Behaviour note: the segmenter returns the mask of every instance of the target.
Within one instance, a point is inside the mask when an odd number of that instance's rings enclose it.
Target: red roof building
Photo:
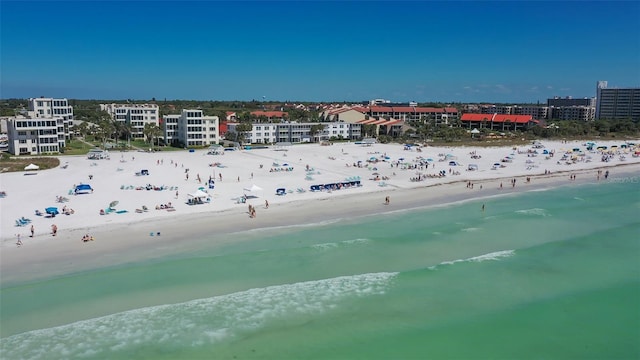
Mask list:
[[[287,117],[288,117],[288,113],[281,111],[263,111],[259,110],[257,111],[253,111],[249,114],[259,117],[264,116],[268,118],[268,120],[281,120]]]
[[[461,120],[463,126],[470,128],[476,128],[480,129],[487,128],[493,130],[499,130],[503,131],[508,130],[523,130],[536,124],[531,115],[515,115],[493,114],[476,114],[468,113],[462,115]]]

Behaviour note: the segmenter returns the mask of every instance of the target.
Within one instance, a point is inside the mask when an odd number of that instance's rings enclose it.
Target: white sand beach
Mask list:
[[[494,147],[408,147],[398,144],[377,144],[370,146],[353,143],[343,143],[327,146],[316,144],[297,145],[282,149],[262,149],[227,151],[222,155],[208,155],[206,150],[150,153],[144,152],[112,152],[109,160],[91,160],[84,156],[63,156],[60,167],[31,174],[23,172],[0,174],[0,187],[7,195],[0,199],[0,270],[2,282],[34,278],[155,257],[198,247],[198,234],[226,234],[245,230],[297,225],[355,216],[427,206],[572,183],[611,181],[619,176],[640,175],[640,157],[633,156],[634,149],[623,141],[597,142],[597,146],[607,146],[607,150],[587,150],[585,142],[542,142],[543,147],[521,146],[516,148]],[[188,205],[190,195],[199,190],[205,192],[202,204]],[[77,184],[88,184],[94,189],[91,193],[75,195],[72,191]],[[332,190],[311,191],[311,185],[349,184]],[[61,213],[54,217],[36,214],[36,209],[44,214],[47,207],[57,207]],[[23,217],[32,220],[25,226],[17,226],[16,221]],[[249,217],[248,204],[256,208],[256,218]],[[63,207],[74,210],[72,215],[62,214]],[[82,242],[84,234],[92,236],[94,241]],[[216,181],[212,190],[208,185],[209,177]],[[51,230],[54,223],[59,228],[55,237]],[[17,234],[21,236],[22,246],[16,246]],[[284,195],[275,195],[279,188],[285,189]],[[477,165],[477,170],[469,170],[469,164]],[[255,185],[262,190],[246,191]],[[141,170],[148,170],[148,175],[140,175]],[[30,237],[32,224],[35,236]],[[358,180],[362,186],[352,186]],[[391,203],[384,204],[388,195]]]

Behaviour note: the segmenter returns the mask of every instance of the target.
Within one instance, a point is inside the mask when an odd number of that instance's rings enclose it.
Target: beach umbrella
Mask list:
[[[377,172],[373,172],[375,173],[372,173],[372,175],[381,175]]]
[[[57,207],[49,207],[45,208],[45,213],[49,214],[54,215],[58,214],[59,212]]]
[[[119,201],[112,201],[109,205],[110,208],[113,208],[119,204]]]

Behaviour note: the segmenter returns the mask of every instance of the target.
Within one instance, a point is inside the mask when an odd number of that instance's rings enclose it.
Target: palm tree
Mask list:
[[[235,141],[241,144],[245,141],[246,137],[246,133],[251,132],[253,128],[253,127],[252,123],[248,122],[242,122],[236,126],[236,139]]]
[[[74,127],[76,132],[78,133],[80,137],[84,138],[90,131],[89,127],[87,122],[83,121],[78,125]]]
[[[113,135],[115,131],[115,127],[111,119],[103,119],[99,122],[98,127],[98,133],[97,135],[102,139],[103,147],[106,151],[106,142],[107,138],[109,138]]]
[[[150,123],[146,123],[144,126],[143,132],[145,136],[149,141],[149,142],[152,148],[153,147],[153,143],[154,139],[155,139],[161,135],[161,131],[157,124]]]
[[[312,142],[315,142],[315,138],[318,133],[324,130],[324,125],[320,124],[315,124],[317,125],[312,125],[310,128],[310,134]]]

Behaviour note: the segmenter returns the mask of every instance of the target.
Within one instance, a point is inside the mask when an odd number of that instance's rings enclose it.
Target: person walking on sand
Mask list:
[[[269,204],[268,200],[265,199],[265,208],[268,209],[269,208]]]
[[[385,205],[389,205],[390,203],[390,198],[391,197],[387,196],[385,198]]]
[[[31,236],[33,239],[35,230],[33,223],[30,228]]]
[[[17,240],[16,245],[18,246],[16,247],[21,247],[23,244],[21,238],[21,234],[16,234]]]
[[[52,231],[52,236],[56,236],[57,235],[57,231],[58,229],[56,225],[54,224],[51,225]]]

